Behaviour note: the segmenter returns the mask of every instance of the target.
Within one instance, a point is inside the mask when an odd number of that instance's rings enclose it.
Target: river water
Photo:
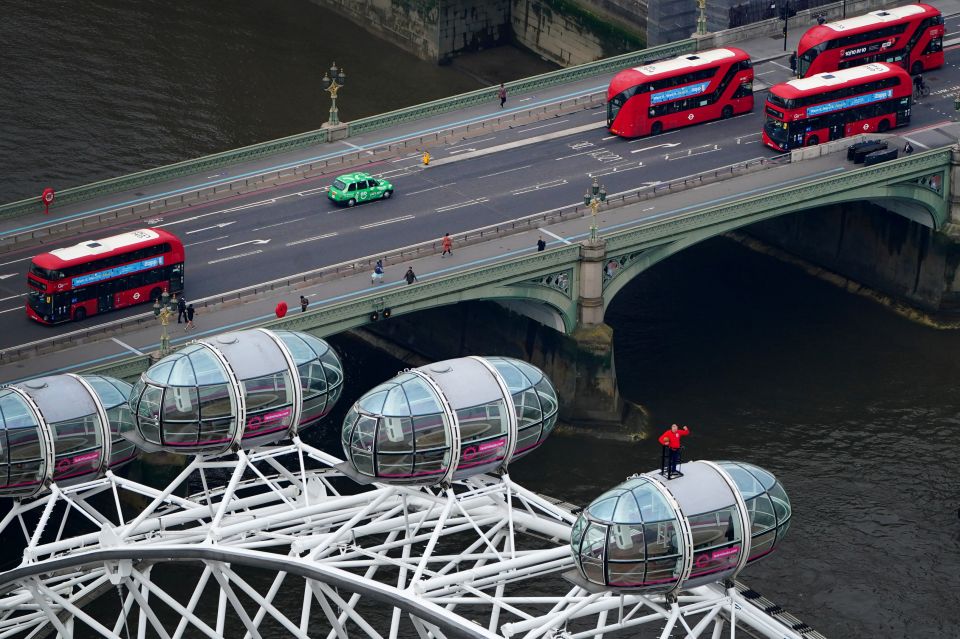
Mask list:
[[[693,458],[746,460],[769,469],[783,481],[794,505],[794,522],[782,550],[742,574],[742,579],[831,638],[960,637],[960,362],[960,334],[918,326],[869,301],[845,293],[774,260],[722,239],[699,244],[655,267],[621,292],[606,316],[613,328],[622,394],[649,407],[659,427],[675,421],[692,427],[687,449]],[[25,3],[1,1],[0,40],[6,44],[0,74],[0,195],[4,202],[35,195],[47,184],[61,188],[316,128],[326,117],[328,102],[320,84],[323,70],[335,59],[349,74],[340,102],[341,118],[351,119],[479,87],[482,82],[454,67],[434,68],[303,0],[245,3],[98,0]],[[527,487],[583,504],[627,476],[658,465],[658,447],[649,441],[630,445],[558,436],[510,470]],[[395,374],[401,364],[340,337],[334,340],[347,365],[348,386],[338,411],[374,384]],[[510,51],[514,73],[547,69],[530,58]]]

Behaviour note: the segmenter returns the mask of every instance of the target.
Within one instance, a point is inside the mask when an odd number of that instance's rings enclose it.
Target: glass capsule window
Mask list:
[[[303,395],[299,431],[316,423],[328,414],[339,398],[343,387],[343,366],[335,351],[326,341],[306,333],[287,331],[274,331],[290,352],[296,364]]]
[[[501,357],[490,357],[486,360],[493,365],[509,389],[517,419],[517,440],[512,459],[520,457],[540,445],[556,426],[559,406],[555,389],[544,373],[537,368],[521,360]]]
[[[27,497],[40,490],[48,471],[46,459],[47,452],[45,440],[41,436],[41,427],[38,417],[25,399],[12,389],[1,389],[0,394],[0,478],[0,495],[7,497]]]
[[[683,551],[679,539],[679,522],[677,514],[649,478],[637,477],[600,496],[585,509],[573,527],[571,541],[574,557],[582,576],[590,582],[607,587],[639,590],[650,593],[667,591],[675,586],[679,578]]]
[[[785,535],[789,527],[792,512],[789,499],[779,481],[769,472],[756,466],[741,462],[717,462],[733,479],[744,500],[751,523],[751,548],[748,563],[756,560],[772,552]]]
[[[102,376],[84,375],[83,379],[95,390],[106,412],[110,428],[111,440],[111,453],[108,466],[112,468],[117,468],[135,458],[138,453],[138,448],[127,436],[134,428],[133,417],[127,401],[132,389],[131,385],[118,379]]]
[[[373,389],[361,398],[346,414],[342,431],[342,443],[346,455],[360,474],[389,481],[410,482],[429,481],[446,473],[450,465],[451,438],[443,408],[433,388],[419,376],[405,373]]]
[[[238,426],[236,418],[237,400],[228,376],[218,358],[203,344],[192,344],[163,359],[145,372],[134,386],[128,401],[140,436],[147,444],[174,451],[222,451],[231,442]]]

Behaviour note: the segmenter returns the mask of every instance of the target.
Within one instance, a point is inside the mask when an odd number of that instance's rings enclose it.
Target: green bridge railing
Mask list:
[[[57,205],[80,202],[100,196],[112,194],[254,159],[258,159],[327,142],[329,133],[325,128],[303,133],[113,178],[86,185],[67,188],[57,192]],[[512,92],[524,92],[558,85],[645,63],[652,60],[676,56],[696,50],[696,41],[689,39],[518,80],[504,85]],[[436,115],[494,100],[496,89],[488,88],[429,102],[358,120],[348,123],[348,135],[354,135]],[[42,206],[38,196],[0,206],[0,220],[38,212]]]

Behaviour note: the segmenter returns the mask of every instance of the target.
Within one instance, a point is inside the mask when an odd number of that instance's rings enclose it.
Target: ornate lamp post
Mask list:
[[[697,22],[697,35],[707,35],[707,28],[706,23],[707,23],[705,11],[706,9],[706,0],[698,0],[699,15]]]
[[[596,217],[598,211],[602,203],[605,202],[607,195],[605,188],[599,184],[597,178],[594,178],[589,191],[584,194],[584,203],[591,208],[592,220],[590,230],[590,242],[597,241],[598,231]]]
[[[338,68],[334,62],[329,70],[322,79],[324,89],[331,94],[331,106],[329,114],[328,126],[335,126],[340,124],[336,103],[337,91],[345,85],[345,74],[343,70]]]
[[[172,307],[171,296],[165,289],[160,297],[154,301],[153,310],[155,316],[162,326],[162,332],[160,346],[160,356],[163,357],[170,353],[170,347],[168,331],[168,326],[173,316],[176,314]]]

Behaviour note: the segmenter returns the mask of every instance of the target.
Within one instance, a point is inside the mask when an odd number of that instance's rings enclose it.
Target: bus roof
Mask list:
[[[179,245],[179,240],[168,232],[158,229],[144,228],[101,239],[82,242],[73,246],[54,250],[34,257],[33,262],[39,266],[49,268],[57,268],[84,262],[92,258],[127,249],[131,250],[154,245],[159,242],[173,242]]]
[[[891,75],[897,75],[908,76],[907,72],[900,67],[885,63],[876,62],[838,71],[819,74],[806,78],[792,80],[771,87],[770,92],[787,99],[818,93],[824,89],[845,84],[854,84]]]
[[[632,68],[626,71],[635,71],[648,80],[657,77],[674,75],[681,72],[706,66],[732,58],[745,59],[749,57],[744,51],[731,47],[708,50],[685,55],[670,59],[658,61],[650,64]]]
[[[939,15],[940,11],[931,5],[918,3],[904,6],[871,12],[858,16],[811,27],[804,33],[798,45],[798,54],[802,54],[805,50],[822,42],[831,40],[844,35],[868,31],[885,24],[899,22],[924,15]]]
[[[612,79],[608,89],[608,98],[630,88],[655,79],[680,75],[691,70],[710,66],[724,61],[729,62],[749,59],[749,55],[743,50],[733,47],[713,49],[659,61],[649,64],[623,70],[617,73]]]

